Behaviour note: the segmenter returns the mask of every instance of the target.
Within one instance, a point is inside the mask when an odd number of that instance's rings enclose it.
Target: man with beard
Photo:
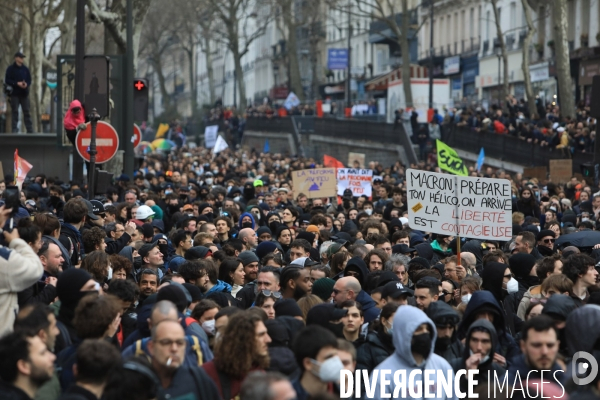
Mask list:
[[[44,272],[40,280],[30,287],[18,293],[18,301],[20,307],[31,303],[42,303],[48,305],[54,301],[57,296],[56,289],[57,277],[62,271],[62,265],[64,261],[60,248],[55,244],[45,239],[38,253],[38,255],[44,269]]]
[[[33,399],[41,386],[53,377],[55,355],[50,351],[39,336],[15,332],[7,335],[0,339],[0,398],[6,399],[25,400]]]
[[[244,228],[239,231],[238,237],[244,244],[244,246],[247,251],[251,251],[256,248],[257,244],[257,235],[255,231],[251,228]]]
[[[426,313],[435,325],[438,334],[435,345],[434,352],[447,360],[452,360],[461,357],[465,348],[456,335],[456,328],[460,320],[460,316],[456,310],[445,302],[438,301],[430,304]]]
[[[281,269],[267,266],[261,268],[255,281],[246,285],[237,293],[236,298],[239,308],[246,309],[252,306],[256,297],[261,290],[269,290],[273,292],[280,292],[280,273]]]
[[[545,315],[541,315],[526,321],[523,327],[520,346],[523,353],[522,357],[518,357],[508,370],[509,376],[509,385],[522,383],[520,380],[515,381],[516,374],[519,374],[521,380],[524,380],[523,386],[527,386],[526,381],[530,379],[544,379],[540,372],[543,371],[546,379],[554,383],[564,382],[564,372],[562,367],[556,362],[558,354],[559,346],[558,332],[555,327],[555,323],[551,317]]]
[[[146,299],[153,294],[157,292],[158,288],[158,280],[159,282],[158,274],[154,271],[150,269],[144,269],[140,272],[138,280],[138,284],[140,291],[139,300],[138,298],[139,303],[140,307]]]
[[[281,290],[283,298],[291,298],[297,301],[312,290],[312,283],[310,277],[310,272],[308,268],[304,268],[296,265],[290,265],[283,268],[281,272]]]
[[[380,309],[377,308],[374,300],[364,291],[361,288],[360,282],[355,277],[348,276],[338,279],[333,288],[332,296],[336,305],[340,306],[344,301],[351,300],[355,301],[361,304],[365,323],[369,323],[377,319],[380,313]]]
[[[249,311],[245,311],[231,316],[227,328],[221,337],[222,342],[227,344],[222,346],[216,346],[213,360],[202,365],[203,369],[213,381],[217,383],[221,398],[228,399],[236,398],[240,393],[241,385],[245,378],[251,371],[264,370],[270,365],[269,351],[268,344],[272,342],[264,323],[258,315]],[[210,398],[219,398],[218,395]]]
[[[257,278],[259,261],[258,256],[254,252],[250,251],[243,251],[239,254],[238,258],[241,262],[243,266],[245,274],[245,283],[253,282]]]
[[[184,279],[186,283],[190,283],[198,287],[204,293],[208,290],[208,286],[209,278],[207,269],[205,264],[199,260],[193,261],[187,261],[180,265],[179,269],[179,273]]]

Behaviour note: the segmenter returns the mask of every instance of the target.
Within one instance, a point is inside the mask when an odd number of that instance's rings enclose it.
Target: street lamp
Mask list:
[[[501,67],[502,49],[499,38],[498,39],[494,41],[494,52],[498,59],[498,105],[501,109],[502,100],[501,95]]]

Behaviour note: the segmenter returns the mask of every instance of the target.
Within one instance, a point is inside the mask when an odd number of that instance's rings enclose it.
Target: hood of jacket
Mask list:
[[[395,354],[406,364],[411,368],[418,367],[418,366],[412,354],[411,348],[412,336],[419,326],[428,323],[431,335],[431,354],[433,354],[437,335],[437,331],[434,324],[425,313],[416,307],[408,306],[402,306],[398,308],[393,320],[393,331],[392,336],[395,349]]]
[[[568,316],[565,331],[567,344],[570,355],[580,351],[592,353],[595,344],[600,337],[600,331],[597,326],[600,326],[600,306],[589,304],[575,310]]]
[[[344,271],[351,270],[359,273],[358,279],[363,289],[366,288],[366,279],[369,271],[364,260],[360,257],[352,257],[347,263],[346,267]]]
[[[464,338],[470,326],[475,320],[477,313],[484,310],[491,311],[495,315],[493,324],[497,333],[505,331],[505,321],[503,311],[498,302],[492,293],[486,290],[482,290],[473,293],[465,311],[457,332],[460,339]]]
[[[243,229],[242,222],[243,218],[247,216],[248,217],[250,218],[252,222],[252,226],[251,227],[252,229],[256,229],[256,223],[254,218],[252,214],[248,212],[245,212],[241,214],[239,218],[238,227],[239,230]]]
[[[85,123],[85,112],[82,107],[80,100],[73,100],[70,104],[69,108],[64,118],[63,122],[65,130],[75,130],[80,123]],[[72,108],[81,108],[81,111],[76,115],[72,112]]]
[[[364,316],[364,322],[369,323],[377,319],[380,313],[380,309],[376,307],[376,303],[366,291],[362,290],[357,296],[356,301],[361,304]]]
[[[133,248],[130,246],[125,246],[118,254],[126,258],[130,261],[133,262]]]
[[[418,244],[414,247],[418,254],[418,256],[422,257],[426,259],[431,263],[433,256],[434,255],[432,246],[428,243],[422,243]]]
[[[443,250],[436,239],[432,243],[431,241],[431,246],[433,250],[433,252],[440,254],[439,255],[444,257],[453,255],[452,254],[452,250],[450,249],[449,249],[445,251]]]
[[[219,280],[217,280],[217,284],[216,284],[209,290],[208,290],[206,294],[212,293],[215,292],[225,292],[230,293],[232,288],[233,287],[229,284],[223,281]]]
[[[566,321],[569,316],[572,315],[572,312],[577,309],[577,305],[573,299],[567,295],[555,294],[549,298],[544,306],[542,313],[557,317],[561,319]],[[582,331],[582,332],[589,336],[589,331]],[[589,317],[591,317],[593,313],[590,313]]]
[[[485,267],[479,276],[482,278],[482,289],[491,292],[494,296],[499,303],[505,296],[504,289],[502,288],[503,284],[504,273],[509,266],[508,265],[496,262],[489,262]]]
[[[482,319],[475,321],[469,326],[466,336],[464,355],[463,356],[465,361],[471,356],[469,343],[472,333],[476,330],[484,330],[490,333],[492,344],[491,349],[489,355],[489,359],[483,364],[487,365],[492,363],[495,352],[494,348],[495,349],[498,344],[498,337],[497,332],[493,324],[487,320]]]
[[[483,254],[482,243],[478,240],[472,239],[465,243],[461,248],[461,252],[469,252],[475,255],[476,261],[476,268],[479,272],[483,267]]]
[[[427,316],[437,325],[457,325],[460,321],[460,316],[458,312],[450,305],[443,301],[437,301],[431,303],[426,312]]]

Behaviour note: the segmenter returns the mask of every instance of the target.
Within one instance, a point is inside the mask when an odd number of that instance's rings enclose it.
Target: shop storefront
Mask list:
[[[549,104],[555,101],[555,95],[557,95],[557,85],[556,80],[554,77],[554,70],[553,65],[550,61],[546,61],[535,64],[529,66],[530,77],[532,84],[534,95],[541,99],[543,105]]]

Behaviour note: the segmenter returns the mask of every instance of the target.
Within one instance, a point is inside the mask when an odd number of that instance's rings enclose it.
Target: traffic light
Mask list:
[[[134,96],[133,113],[134,121],[148,121],[149,99],[149,92],[148,83],[146,79],[140,78],[135,78],[133,83],[134,87]]]

